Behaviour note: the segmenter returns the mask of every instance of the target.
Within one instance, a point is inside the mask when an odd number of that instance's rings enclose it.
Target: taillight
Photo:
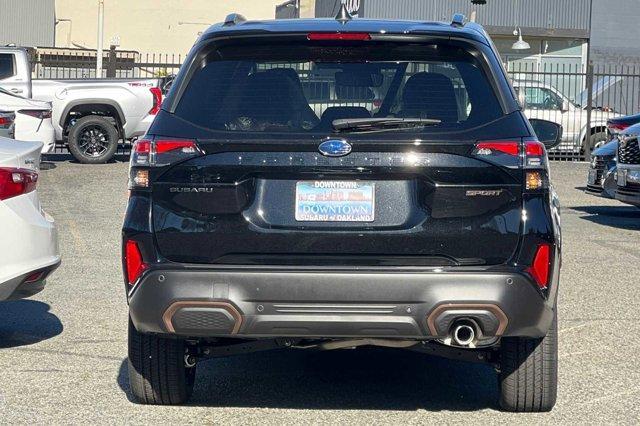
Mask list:
[[[475,155],[490,155],[498,153],[507,154],[513,156],[519,156],[521,143],[520,141],[506,140],[502,140],[498,141],[479,141],[475,146]],[[524,141],[525,155],[533,157],[540,157],[545,155],[545,148],[543,144],[535,139],[527,139]]]
[[[485,160],[494,164],[510,168],[517,168],[521,167],[521,159],[520,154],[521,140],[492,140],[490,141],[479,141],[477,142],[473,151],[474,156]]]
[[[162,102],[162,90],[158,87],[153,87],[149,89],[153,97],[153,106],[151,110],[149,112],[150,115],[156,115],[160,110]]]
[[[536,140],[527,140],[525,143],[525,150],[527,157],[542,157],[545,153],[545,149],[544,145],[540,142]]]
[[[161,140],[163,139],[155,141],[155,147],[156,155],[166,153],[179,151],[183,154],[195,154],[198,150],[197,146],[195,142],[191,140]]]
[[[19,110],[18,113],[30,116],[34,118],[41,119],[39,120],[50,119],[52,116],[52,111],[49,109],[44,109],[42,110]]]
[[[186,139],[153,138],[149,137],[145,137],[136,141],[132,149],[130,165],[130,189],[137,188],[146,188],[150,186],[149,175],[149,168],[166,166],[184,160],[202,155],[201,151],[194,140]]]
[[[144,261],[140,250],[136,241],[132,240],[127,240],[125,244],[125,258],[126,272],[128,283],[131,285],[135,284],[144,271],[149,267]]]
[[[368,41],[372,39],[369,33],[339,33],[309,33],[307,37],[311,41]]]
[[[549,283],[551,252],[551,246],[548,244],[542,244],[538,246],[532,265],[526,271],[533,277],[540,289],[547,289]]]
[[[135,142],[132,152],[131,163],[132,166],[146,166],[157,167],[166,165],[202,154],[195,141],[187,139],[142,138]]]
[[[0,200],[4,200],[34,191],[36,189],[38,174],[31,170],[12,168],[0,168]]]
[[[486,156],[498,154],[505,154],[518,157],[520,153],[520,149],[521,141],[514,141],[506,140],[504,141],[488,141],[478,142],[476,145],[476,150],[475,154],[481,156]]]
[[[535,190],[542,189],[547,187],[548,174],[547,164],[547,155],[545,146],[535,138],[526,138],[523,141],[515,140],[478,141],[473,151],[474,156],[485,159],[494,164],[511,168],[516,168],[524,166],[525,172],[525,186],[526,190]]]
[[[14,122],[15,118],[15,114],[11,113],[0,112],[0,129],[9,129],[12,125]]]
[[[630,126],[629,124],[623,123],[610,122],[606,124],[608,129],[612,134],[618,133],[624,130]]]
[[[535,138],[528,138],[524,140],[524,146],[525,154],[524,158],[525,180],[525,189],[528,191],[535,191],[548,188],[549,172],[547,154],[545,146]]]

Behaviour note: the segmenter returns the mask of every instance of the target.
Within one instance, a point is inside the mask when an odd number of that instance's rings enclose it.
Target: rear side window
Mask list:
[[[14,56],[13,54],[0,54],[0,80],[6,79],[15,75],[15,71]]]
[[[490,80],[476,56],[461,46],[371,42],[364,46],[320,46],[313,44],[288,44],[284,46],[241,45],[215,49],[206,57],[192,76],[176,108],[176,115],[199,126],[219,131],[248,132],[325,133],[332,130],[332,122],[337,119],[385,117],[423,118],[440,120],[440,124],[423,130],[428,131],[448,129],[457,130],[477,126],[499,118],[503,113]]]

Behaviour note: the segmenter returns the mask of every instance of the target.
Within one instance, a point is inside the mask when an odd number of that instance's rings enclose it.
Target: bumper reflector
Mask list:
[[[24,283],[32,283],[36,282],[40,280],[44,277],[45,273],[45,271],[37,271],[32,273],[25,278]]]
[[[549,244],[540,244],[538,247],[532,266],[528,270],[528,271],[541,289],[547,289],[549,282],[550,255],[551,249]]]
[[[136,242],[132,240],[127,240],[125,247],[125,258],[127,278],[130,285],[133,285],[147,268],[147,265],[143,261],[141,253]]]

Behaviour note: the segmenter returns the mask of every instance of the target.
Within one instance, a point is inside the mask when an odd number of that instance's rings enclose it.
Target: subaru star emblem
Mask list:
[[[339,157],[348,155],[352,150],[352,146],[347,142],[343,140],[336,139],[332,139],[324,142],[319,146],[319,152],[325,156],[332,157]]]

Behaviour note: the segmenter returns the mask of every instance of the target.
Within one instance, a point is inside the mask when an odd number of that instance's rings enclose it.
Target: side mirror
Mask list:
[[[529,121],[539,141],[544,144],[548,150],[557,146],[561,143],[563,130],[562,126],[554,122],[538,119],[530,119]]]
[[[561,109],[563,113],[569,110],[570,108],[570,103],[569,101],[565,99],[562,103]]]

